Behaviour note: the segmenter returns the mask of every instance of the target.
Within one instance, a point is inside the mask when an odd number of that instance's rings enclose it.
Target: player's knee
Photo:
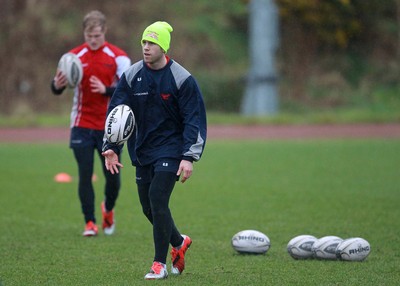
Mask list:
[[[149,221],[152,221],[152,213],[150,208],[144,208],[146,207],[142,208],[142,211],[145,216],[146,216]]]
[[[156,207],[153,211],[152,209],[152,213],[154,217],[166,217],[170,215],[170,211],[168,207],[161,207],[157,208]]]

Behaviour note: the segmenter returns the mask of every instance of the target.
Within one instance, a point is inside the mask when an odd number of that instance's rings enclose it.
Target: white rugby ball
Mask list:
[[[128,105],[121,104],[112,109],[108,115],[106,119],[105,126],[105,137],[108,142],[113,144],[120,145],[126,142],[130,137],[134,131],[135,121],[134,113]]]
[[[81,82],[83,75],[83,71],[82,64],[78,56],[72,53],[65,53],[60,59],[58,65],[58,69],[62,71],[62,73],[66,75],[68,82],[68,86],[72,88],[76,86]]]
[[[355,238],[350,238],[346,239],[339,244],[336,249],[336,254],[337,258],[341,260],[352,261],[361,261],[365,259],[369,254],[371,250],[369,242],[362,238],[358,237],[353,237]]]
[[[312,247],[315,242],[318,239],[314,236],[310,235],[300,235],[295,237],[290,240],[287,246],[287,250],[290,256],[295,259],[303,259],[312,258],[313,256]]]
[[[313,256],[319,259],[336,260],[336,249],[339,243],[343,241],[343,239],[339,237],[335,236],[324,236],[315,241],[312,247]]]
[[[270,239],[263,233],[259,231],[255,230],[244,230],[235,234],[232,238],[231,242],[233,247],[237,252],[242,253],[247,253],[260,254],[265,253],[269,250],[270,246]]]

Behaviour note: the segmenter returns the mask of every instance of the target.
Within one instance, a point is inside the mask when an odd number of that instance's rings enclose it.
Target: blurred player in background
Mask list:
[[[150,272],[145,275],[145,279],[162,279],[167,278],[166,260],[170,244],[172,246],[171,257],[172,262],[171,269],[172,274],[181,274],[185,267],[185,253],[192,243],[191,237],[180,234],[175,224],[169,208],[169,201],[176,182],[181,176],[181,182],[185,182],[192,174],[193,168],[193,162],[199,160],[203,152],[206,140],[206,113],[202,95],[194,78],[187,70],[166,55],[170,45],[170,33],[173,29],[168,23],[159,21],[146,28],[141,39],[143,59],[134,64],[123,74],[110,103],[109,110],[120,104],[128,104],[135,114],[136,124],[136,129],[128,141],[128,150],[133,164],[136,168],[136,181],[139,197],[143,212],[153,226],[154,256]],[[118,173],[121,166],[118,157],[121,147],[111,145],[106,142],[103,149],[107,168],[112,173]]]
[[[83,77],[81,83],[75,88],[71,116],[71,124],[70,145],[78,165],[79,177],[78,193],[85,222],[84,236],[94,236],[98,234],[95,213],[95,196],[92,181],[94,166],[94,156],[95,150],[100,155],[103,143],[104,127],[109,100],[113,93],[117,82],[125,70],[132,64],[125,51],[107,42],[105,38],[107,29],[105,15],[98,11],[91,11],[83,18],[83,33],[85,42],[69,51],[75,54],[80,58],[83,68]],[[120,190],[120,179],[119,174],[112,174],[106,171],[104,164],[104,157],[100,156],[105,177],[105,197],[101,205],[103,219],[102,226],[105,234],[109,235],[113,234],[115,226],[114,219],[114,207]],[[67,86],[67,77],[58,69],[50,87],[54,95],[60,95]]]

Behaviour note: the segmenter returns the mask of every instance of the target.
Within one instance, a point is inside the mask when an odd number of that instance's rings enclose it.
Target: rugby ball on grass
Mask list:
[[[67,53],[63,55],[59,61],[58,65],[58,69],[62,71],[62,73],[66,75],[68,82],[68,86],[72,88],[75,87],[80,84],[81,81],[83,76],[83,71],[82,64],[78,56],[72,53]]]
[[[113,144],[120,145],[124,143],[129,139],[132,134],[134,130],[135,123],[135,119],[132,109],[127,105],[121,104],[112,109],[108,115],[106,119],[105,126],[105,137],[108,142]]]
[[[267,252],[270,247],[270,239],[263,233],[259,231],[255,230],[244,230],[235,234],[232,238],[231,242],[233,247],[237,252],[241,253],[258,254],[262,254]]]
[[[313,256],[318,259],[332,260],[336,260],[336,249],[339,243],[340,243],[344,240],[342,238],[335,236],[325,236],[315,241],[312,247]]]
[[[336,257],[341,260],[352,261],[361,261],[365,259],[369,254],[371,250],[369,242],[362,238],[358,237],[353,237],[355,238],[349,238],[344,240],[339,244],[338,245],[336,249]]]
[[[315,242],[318,239],[314,236],[310,235],[300,235],[295,237],[290,240],[287,246],[287,250],[290,256],[295,259],[305,259],[312,258],[313,256],[312,247]]]

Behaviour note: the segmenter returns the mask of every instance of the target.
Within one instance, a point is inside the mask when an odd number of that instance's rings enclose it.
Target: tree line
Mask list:
[[[0,114],[12,114],[20,109],[35,112],[58,112],[69,109],[71,99],[68,95],[58,99],[52,98],[49,88],[58,60],[64,52],[83,41],[81,22],[85,13],[95,8],[104,12],[108,19],[107,39],[127,50],[133,61],[141,59],[140,38],[143,29],[151,22],[162,19],[171,23],[175,30],[172,35],[171,56],[188,67],[200,82],[208,108],[212,110],[234,112],[238,111],[244,87],[244,79],[248,69],[248,0],[202,0],[194,1],[164,0],[131,1],[117,0],[112,1],[72,0],[1,0],[0,19]],[[280,44],[277,57],[279,75],[280,95],[284,101],[296,101],[333,106],[344,104],[347,99],[341,94],[350,94],[360,90],[367,95],[376,86],[398,86],[400,55],[400,0],[323,0],[276,0],[279,9],[280,29]]]

